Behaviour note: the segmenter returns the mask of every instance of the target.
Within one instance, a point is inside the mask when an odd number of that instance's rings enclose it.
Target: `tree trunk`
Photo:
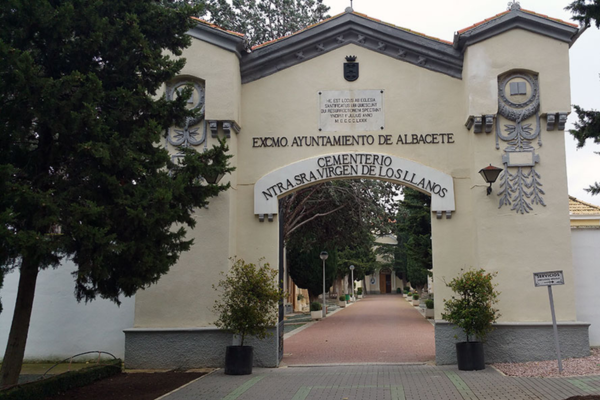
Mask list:
[[[13,318],[3,362],[0,371],[1,387],[4,388],[17,384],[22,365],[30,322],[38,271],[37,265],[31,265],[26,258],[21,263],[18,291]]]

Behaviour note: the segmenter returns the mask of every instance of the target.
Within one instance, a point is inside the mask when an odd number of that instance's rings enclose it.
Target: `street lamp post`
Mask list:
[[[322,306],[322,314],[323,318],[326,317],[326,286],[325,277],[325,262],[328,257],[328,253],[325,251],[320,252],[320,257],[323,262],[323,284],[322,301],[323,305]]]
[[[351,270],[351,279],[352,297],[352,301],[355,301],[354,292],[354,285],[353,272],[355,268],[355,266],[354,265],[350,265],[349,269]]]

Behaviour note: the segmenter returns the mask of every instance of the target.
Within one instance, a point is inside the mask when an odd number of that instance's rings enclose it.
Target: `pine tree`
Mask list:
[[[0,270],[19,269],[20,275],[15,311],[0,375],[2,387],[15,384],[21,369],[38,273],[42,269],[59,266],[62,259],[69,258],[79,267],[74,275],[76,299],[89,301],[98,296],[118,303],[120,295],[131,296],[138,290],[156,282],[193,243],[186,239],[184,226],[194,227],[193,211],[228,186],[203,184],[200,176],[230,170],[224,142],[203,154],[187,149],[182,163],[174,164],[166,150],[159,145],[166,128],[194,114],[185,108],[185,95],[171,101],[157,96],[158,90],[181,70],[186,60],[168,57],[167,52],[178,57],[191,41],[185,34],[194,24],[188,16],[199,11],[189,7],[174,9],[161,6],[159,2],[139,0],[3,0],[0,7]]]
[[[252,46],[260,44],[286,36],[301,30],[324,19],[329,18],[327,14],[329,7],[323,4],[323,0],[234,0],[230,3],[226,0],[206,0],[206,8],[209,13],[209,21],[225,29],[245,34]]]
[[[575,129],[569,130],[578,142],[577,147],[580,148],[584,146],[587,139],[593,139],[594,143],[600,143],[600,111],[592,110],[585,110],[575,104],[574,108],[579,120],[575,124]],[[600,0],[576,0],[565,8],[573,13],[573,19],[579,21],[586,26],[590,26],[593,21],[596,28],[600,28]],[[598,181],[585,190],[594,195],[600,194],[600,183]]]

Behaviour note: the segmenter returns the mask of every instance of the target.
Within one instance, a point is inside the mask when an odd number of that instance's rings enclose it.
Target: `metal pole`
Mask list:
[[[352,269],[351,271],[352,283],[351,281],[352,293],[352,299],[354,302],[354,287],[353,270],[355,269]]]
[[[553,299],[552,286],[548,284],[548,292],[552,317],[554,335],[557,357],[558,363],[559,373],[562,374],[562,364],[560,348],[559,341],[557,325],[555,314],[554,304]]]
[[[322,304],[323,302],[322,308],[322,312],[323,318],[326,317],[326,296],[325,277],[325,261],[323,258],[323,285]]]

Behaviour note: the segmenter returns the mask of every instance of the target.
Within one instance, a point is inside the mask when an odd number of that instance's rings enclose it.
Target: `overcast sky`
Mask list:
[[[355,11],[386,22],[445,40],[452,41],[455,32],[507,10],[508,0],[429,0],[425,2],[390,0],[353,0],[353,7]],[[578,40],[570,50],[571,70],[571,102],[586,108],[600,110],[600,31],[592,25]],[[589,203],[600,205],[600,196],[591,196],[582,189],[596,181],[600,181],[600,155],[596,155],[593,151],[600,151],[600,145],[595,145],[589,140],[585,147],[578,150],[575,142],[566,130],[565,141],[567,148],[567,166],[569,181],[569,194]],[[520,2],[522,8],[552,17],[570,21],[571,14],[563,9],[569,4],[569,0],[524,0]],[[323,0],[331,8],[330,15],[342,13],[350,4],[350,0]],[[575,118],[574,113],[569,116],[567,128],[572,127]],[[556,131],[551,134],[562,134]]]

